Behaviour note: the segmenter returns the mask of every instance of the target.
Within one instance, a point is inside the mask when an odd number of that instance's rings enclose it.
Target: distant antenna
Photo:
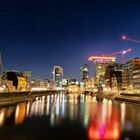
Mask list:
[[[3,66],[1,52],[0,55],[0,74],[3,74]]]

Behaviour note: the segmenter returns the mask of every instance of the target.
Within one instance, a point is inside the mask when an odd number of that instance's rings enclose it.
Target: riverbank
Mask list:
[[[33,100],[37,97],[44,96],[56,93],[60,93],[62,91],[57,91],[53,90],[51,91],[33,91],[19,92],[7,93],[9,92],[5,93],[0,93],[0,107],[3,106],[5,106],[15,104],[22,102],[24,102],[28,101]]]
[[[102,96],[105,96],[103,97],[110,100],[114,100],[124,102],[135,103],[140,104],[140,94],[137,94],[123,93],[118,94],[120,93],[106,93]]]
[[[6,106],[19,103],[21,102],[25,102],[33,100],[35,100],[36,97],[44,96],[54,94],[60,93],[61,91],[52,90],[50,91],[34,91],[30,92],[32,91],[20,92],[4,93],[0,93],[0,107],[5,106]],[[122,93],[113,93],[109,92],[111,93],[105,93],[104,92],[103,97],[109,100],[114,100],[118,101],[123,102],[135,103],[140,104],[140,94],[136,94]],[[92,93],[93,95],[91,96],[94,96],[94,94]]]

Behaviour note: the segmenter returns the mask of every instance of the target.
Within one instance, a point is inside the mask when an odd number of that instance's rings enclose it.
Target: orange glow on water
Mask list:
[[[104,115],[103,114],[102,115],[104,107],[103,109],[100,105],[100,108],[98,108],[96,113],[94,113],[94,114],[91,118],[91,119],[89,123],[88,132],[88,136],[89,140],[119,140],[120,138],[120,132],[121,134],[120,126],[121,128],[119,121],[119,114],[118,110],[114,109],[112,110],[112,114],[111,116],[107,116],[107,115],[108,114]]]
[[[26,103],[21,103],[17,105],[15,113],[15,124],[19,124],[23,123],[24,119],[25,119],[26,111]]]

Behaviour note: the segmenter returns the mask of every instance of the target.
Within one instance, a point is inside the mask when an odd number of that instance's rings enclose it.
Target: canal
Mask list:
[[[39,97],[32,101],[20,103],[16,105],[3,107],[0,108],[0,139],[4,139],[23,140],[32,139],[36,140],[37,139],[41,140],[42,139],[51,140],[55,139],[66,140],[102,140],[104,139],[111,140],[124,139],[122,140],[140,139],[140,105],[134,104],[122,103],[116,102],[109,100],[104,99],[102,102],[97,102],[95,97],[88,95],[82,95],[84,94],[76,95],[77,94],[70,95],[72,94],[67,95],[62,93],[61,94],[57,94]]]

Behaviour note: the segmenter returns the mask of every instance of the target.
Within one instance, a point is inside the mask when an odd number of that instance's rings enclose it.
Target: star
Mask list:
[[[40,26],[38,24],[36,27],[36,30],[39,30],[40,28]]]
[[[56,4],[58,3],[54,2],[54,6],[58,5]]]
[[[133,3],[129,5],[131,6],[129,7],[134,8],[135,5]]]

